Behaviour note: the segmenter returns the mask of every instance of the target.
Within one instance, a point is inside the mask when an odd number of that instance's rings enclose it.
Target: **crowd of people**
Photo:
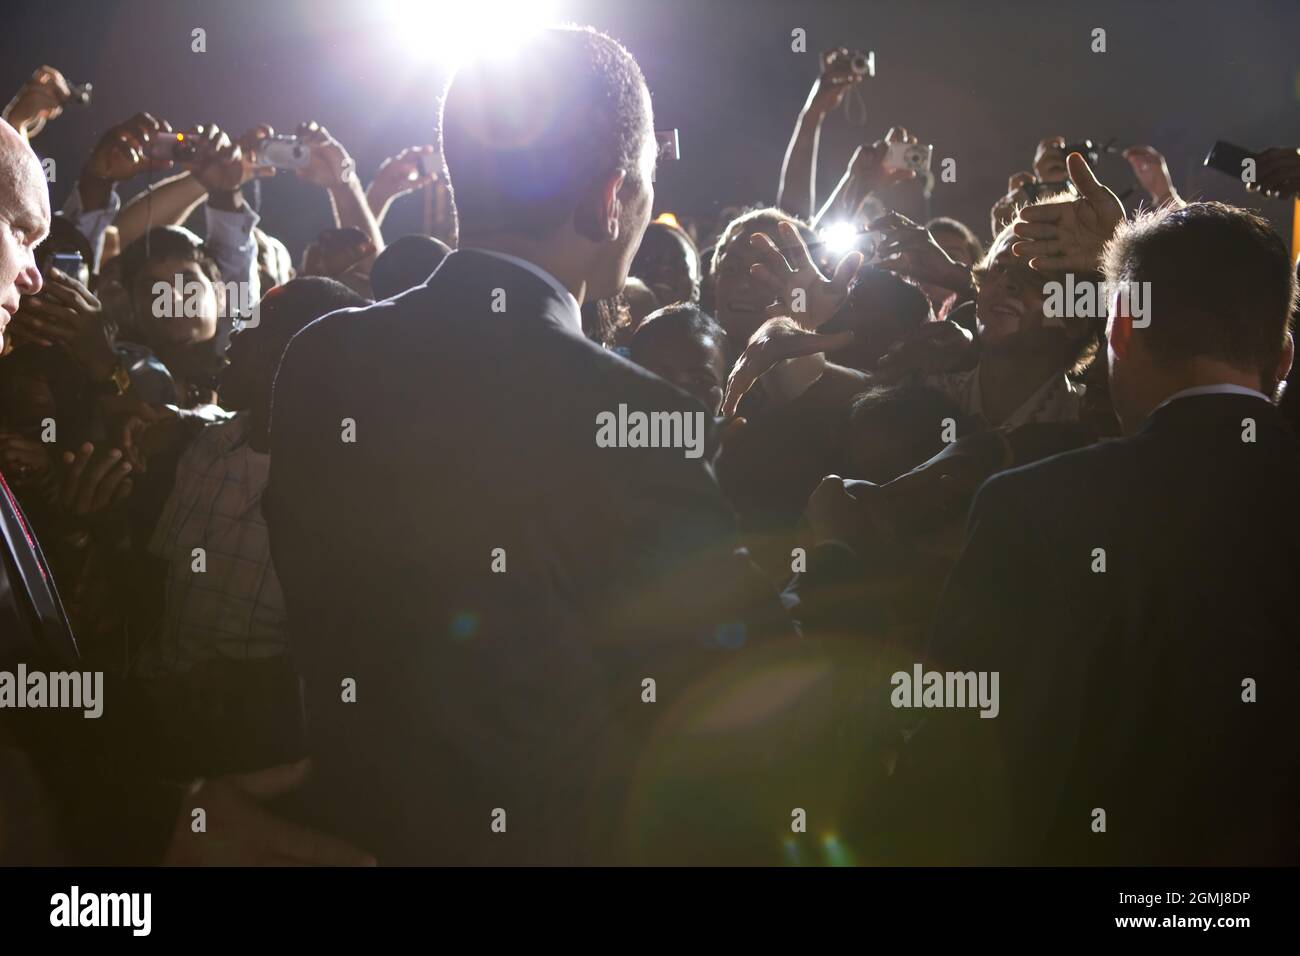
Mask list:
[[[1290,588],[1300,581],[1300,528],[1290,503],[1300,472],[1287,395],[1297,264],[1272,224],[1247,208],[1182,198],[1158,150],[1139,143],[1123,153],[1145,195],[1129,210],[1061,135],[1046,135],[983,222],[910,221],[882,201],[924,173],[892,159],[918,135],[900,126],[856,150],[828,197],[816,190],[818,127],[862,78],[847,49],[829,50],[795,125],[774,196],[716,222],[684,211],[655,217],[654,165],[665,160],[642,72],[621,44],[591,29],[551,29],[527,40],[519,56],[469,62],[446,90],[437,143],[397,150],[366,186],[346,147],[315,121],[294,131],[295,165],[267,164],[276,131],[177,125],[143,112],[104,131],[62,209],[51,213],[38,135],[74,95],[61,71],[42,66],[7,105],[1,130],[0,487],[2,668],[104,673],[104,716],[96,722],[1,708],[0,862],[773,863],[1300,863],[1300,751],[1290,694],[1300,670]],[[333,222],[295,258],[250,203],[251,184],[295,175],[326,193]],[[702,450],[598,443],[596,422],[622,408],[700,419]],[[1255,195],[1300,194],[1300,148],[1259,153]],[[394,200],[431,191],[426,234],[387,237],[382,226]],[[1053,282],[1105,290],[1092,308],[1049,309]],[[943,674],[980,676],[982,710],[944,695]],[[1115,290],[1149,288],[1144,310]]]

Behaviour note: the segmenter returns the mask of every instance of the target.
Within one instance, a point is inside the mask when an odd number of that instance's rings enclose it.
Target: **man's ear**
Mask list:
[[[619,238],[621,210],[620,190],[626,178],[626,170],[616,169],[597,182],[593,195],[583,201],[576,211],[574,223],[576,231],[585,238],[596,243],[612,242]]]
[[[1107,338],[1110,349],[1121,358],[1125,358],[1129,353],[1133,328],[1132,320],[1122,296],[1115,297],[1107,330]]]
[[[1273,381],[1275,384],[1287,381],[1294,360],[1295,346],[1293,334],[1287,330],[1284,341],[1282,352],[1280,356]]]

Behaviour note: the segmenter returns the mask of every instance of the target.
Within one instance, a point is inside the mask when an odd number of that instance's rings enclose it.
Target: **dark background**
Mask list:
[[[1035,142],[1047,135],[1152,144],[1166,155],[1177,187],[1186,198],[1214,198],[1257,207],[1289,237],[1290,203],[1256,199],[1230,178],[1200,168],[1204,152],[1218,138],[1252,149],[1300,142],[1300,2],[1071,3],[824,0],[556,0],[559,17],[600,27],[625,43],[640,60],[654,95],[657,126],[681,128],[682,163],[658,176],[656,209],[706,216],[720,204],[771,202],[793,121],[817,72],[817,50],[834,44],[875,51],[877,77],[865,84],[866,126],[852,126],[843,108],[827,120],[822,139],[819,195],[825,198],[857,142],[879,138],[890,125],[902,124],[935,147],[935,168],[943,156],[957,159],[956,183],[937,183],[929,212],[957,216],[985,235],[990,204],[1004,192],[1009,173],[1030,167]],[[383,17],[381,0],[65,0],[11,6],[1,41],[5,98],[42,62],[96,88],[90,109],[70,108],[33,142],[39,154],[57,160],[52,200],[61,206],[86,155],[106,127],[144,109],[180,128],[211,120],[236,134],[261,121],[287,132],[304,118],[320,121],[349,148],[366,183],[381,160],[404,146],[431,141],[446,62],[412,53],[432,27]],[[262,226],[285,241],[296,256],[330,219],[323,193],[283,174],[263,184]],[[409,197],[395,204],[384,229],[389,238],[420,229],[422,202]],[[1098,174],[1120,192],[1136,185],[1122,157],[1104,157]],[[910,216],[926,214],[916,188],[889,199]],[[191,53],[190,29],[207,29],[207,53]],[[791,29],[806,29],[809,53],[791,53]],[[1108,53],[1090,52],[1092,28],[1106,29]],[[420,7],[459,6],[476,0],[424,0]],[[137,179],[121,190],[128,196],[145,184]],[[1136,187],[1129,205],[1145,195]]]

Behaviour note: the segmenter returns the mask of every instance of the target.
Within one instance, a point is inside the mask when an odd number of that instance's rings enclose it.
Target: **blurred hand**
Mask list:
[[[51,445],[35,439],[30,439],[11,432],[0,432],[0,472],[17,488],[42,484],[52,473],[55,463]]]
[[[1144,189],[1149,193],[1154,204],[1160,205],[1170,201],[1177,201],[1178,197],[1171,179],[1164,156],[1151,146],[1140,145],[1130,147],[1123,151],[1123,155],[1133,169],[1135,176]]]
[[[83,177],[91,177],[109,182],[123,181],[145,172],[169,168],[172,164],[170,160],[150,159],[149,148],[164,136],[174,133],[169,123],[157,120],[148,113],[141,113],[105,132],[89,158],[83,171]]]
[[[20,89],[4,110],[4,119],[30,139],[42,130],[47,122],[60,116],[64,106],[71,96],[71,88],[63,74],[54,68],[47,65],[38,68]]]
[[[1029,195],[1024,187],[1035,182],[1034,174],[1021,170],[1009,177],[1007,193],[994,204],[991,210],[992,235],[997,236],[1005,226],[1013,220],[1019,208],[1029,202]]]
[[[101,304],[97,297],[76,279],[56,269],[49,269],[41,293],[22,299],[22,324],[40,342],[59,345],[86,371],[92,381],[97,382],[107,379],[116,361],[113,331],[105,319]]]
[[[1036,180],[1043,183],[1058,183],[1065,182],[1068,174],[1064,151],[1065,141],[1061,135],[1047,137],[1040,141],[1036,148],[1033,167]]]
[[[255,178],[266,178],[275,176],[279,170],[275,167],[254,165],[254,161],[258,148],[262,141],[274,137],[275,131],[270,125],[260,124],[251,128],[238,138],[237,142],[243,163],[242,180],[245,183]]]
[[[1089,272],[1098,269],[1103,247],[1125,216],[1122,204],[1115,194],[1096,179],[1083,156],[1073,152],[1067,159],[1070,178],[1080,196],[1069,202],[1034,205],[1021,209],[1012,233],[1020,240],[1011,247],[1015,256],[1027,259],[1030,267],[1041,272]]]
[[[849,89],[861,82],[865,76],[854,73],[851,66],[850,52],[846,47],[824,50],[822,70],[814,84],[808,100],[808,108],[824,114],[837,107]]]
[[[779,245],[766,233],[757,233],[749,238],[758,259],[750,268],[751,279],[778,301],[769,308],[769,316],[788,316],[806,330],[813,331],[830,319],[839,309],[847,296],[848,288],[865,258],[860,251],[852,251],[840,261],[832,277],[827,279],[813,262],[808,249],[797,229],[789,222],[781,222],[778,228]]]
[[[433,173],[424,173],[421,157],[431,160],[436,157],[436,149],[432,145],[405,147],[394,156],[384,160],[369,187],[370,192],[384,199],[400,196],[430,186],[438,177]]]
[[[169,865],[238,866],[260,865],[269,866],[311,865],[332,866],[374,866],[376,859],[340,840],[305,828],[276,817],[259,804],[300,787],[310,771],[308,759],[260,771],[196,781],[183,800],[163,863]],[[192,810],[201,807],[206,815],[206,831],[197,833],[192,830]]]
[[[330,135],[326,129],[313,121],[299,126],[297,133],[310,150],[309,164],[295,171],[302,179],[323,188],[330,188],[349,183],[354,177],[355,163],[341,144]]]
[[[210,193],[232,192],[244,183],[246,166],[251,170],[251,164],[245,163],[241,149],[228,135],[215,124],[205,125],[199,124],[186,140],[193,145],[194,152],[179,162],[181,166],[191,171],[196,180]]]
[[[886,169],[884,163],[890,144],[899,143],[917,144],[917,138],[903,127],[889,129],[884,140],[857,147],[849,162],[848,173],[859,185],[858,190],[863,197],[887,187],[916,179],[916,171],[911,169]]]
[[[953,260],[937,243],[926,228],[895,212],[891,212],[872,221],[871,229],[882,234],[882,240],[877,249],[875,264],[901,275],[910,277],[919,282],[937,285],[947,288],[960,288],[969,283],[969,269]]]
[[[809,499],[803,517],[803,523],[808,528],[814,546],[833,541],[843,542],[860,551],[868,540],[888,530],[877,518],[871,505],[871,499],[878,487],[868,482],[842,479],[838,474],[824,477]]]
[[[741,400],[755,382],[779,363],[791,358],[811,355],[844,347],[853,341],[853,332],[848,330],[833,334],[818,334],[805,330],[787,317],[768,319],[753,335],[741,356],[729,374],[720,414],[724,419],[735,415]]]
[[[1300,147],[1272,147],[1259,153],[1257,159],[1256,182],[1246,186],[1249,191],[1256,192],[1271,198],[1287,197],[1300,194]]]
[[[66,469],[60,485],[54,493],[53,502],[68,516],[83,517],[97,513],[128,496],[132,489],[132,483],[128,476],[133,468],[118,448],[106,449],[97,453],[93,444],[88,442],[83,444],[77,453],[65,452],[62,459]]]
[[[115,414],[110,427],[118,445],[135,473],[142,474],[147,473],[149,459],[167,448],[185,439],[184,423],[176,406],[157,407],[137,400]]]
[[[925,322],[879,359],[876,372],[877,377],[886,381],[896,381],[909,374],[929,375],[946,373],[971,366],[975,350],[974,337],[969,331],[952,321]]]

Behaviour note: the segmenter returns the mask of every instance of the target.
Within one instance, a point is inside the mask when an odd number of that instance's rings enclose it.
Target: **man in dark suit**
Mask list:
[[[579,303],[617,294],[650,216],[656,152],[649,95],[636,61],[614,40],[588,29],[555,29],[459,69],[445,96],[441,130],[462,241],[424,285],[373,307],[327,315],[292,340],[277,376],[272,413],[272,469],[264,507],[289,613],[292,651],[304,678],[310,747],[317,770],[305,811],[326,828],[373,850],[382,862],[561,863],[655,858],[627,843],[654,844],[671,859],[734,859],[759,845],[727,830],[740,812],[705,812],[703,787],[690,800],[674,789],[701,767],[736,782],[745,771],[718,748],[695,754],[684,734],[636,794],[632,787],[654,726],[691,709],[691,692],[744,647],[793,632],[777,597],[735,545],[733,520],[710,471],[716,440],[712,418],[695,399],[582,337]],[[629,431],[601,427],[625,415],[659,414],[681,424],[662,447],[635,447]],[[769,760],[770,775],[738,791],[747,800],[780,792],[781,762]],[[629,821],[633,798],[659,806]],[[790,803],[770,829],[790,831]]]
[[[976,709],[928,709],[896,775],[896,791],[905,804],[890,838],[900,859],[945,862],[1060,864],[1263,864],[1300,862],[1300,746],[1294,690],[1300,677],[1300,649],[1292,607],[1300,570],[1300,520],[1292,499],[1300,480],[1300,456],[1271,399],[1290,367],[1293,347],[1288,327],[1297,287],[1285,247],[1265,221],[1245,211],[1211,202],[1145,214],[1119,227],[1103,259],[1108,281],[1149,283],[1149,322],[1135,321],[1114,299],[1107,331],[1111,395],[1126,436],[998,475],[983,485],[972,507],[967,545],[941,599],[925,669],[941,673],[998,672],[1000,695],[997,716],[985,720]]]

